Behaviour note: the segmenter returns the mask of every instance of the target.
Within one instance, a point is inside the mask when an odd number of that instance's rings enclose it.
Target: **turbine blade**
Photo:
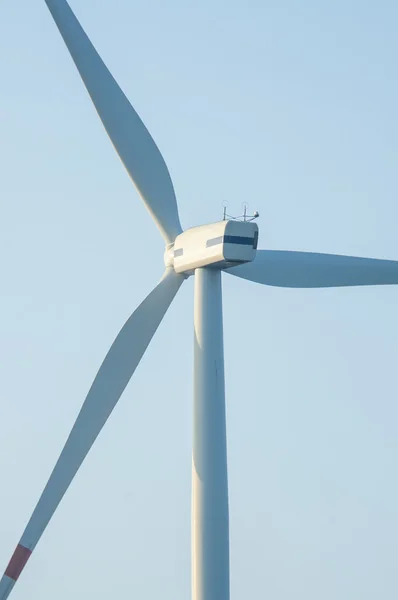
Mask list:
[[[65,0],[46,0],[47,5],[72,57],[103,124],[114,146],[145,204],[155,221],[167,243],[172,243],[177,235],[182,231],[179,218],[175,193],[168,169],[162,156],[150,134],[98,54],[68,4]]]
[[[130,317],[116,338],[99,370],[53,471],[15,551],[0,582],[0,600],[5,600],[8,596],[61,500],[98,435],[111,413],[134,372],[181,284],[184,280],[183,276],[176,275],[172,269],[167,269],[163,278]]]
[[[227,269],[227,273],[262,284],[273,286],[296,288],[311,288],[398,284],[398,261],[386,260],[304,252],[267,250],[259,250],[253,262]]]

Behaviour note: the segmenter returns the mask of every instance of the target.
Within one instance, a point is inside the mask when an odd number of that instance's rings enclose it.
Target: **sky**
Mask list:
[[[398,259],[397,3],[390,0],[338,0],[330,1],[204,0],[195,3],[178,0],[69,0],[75,13],[160,147],[174,181],[183,227],[220,220],[225,201],[231,214],[241,214],[243,202],[259,212],[260,247]],[[396,557],[398,550],[397,420],[398,287],[312,290],[266,288],[225,274],[223,281],[231,542],[231,599],[315,600],[392,599],[397,597]],[[2,283],[0,301],[0,565],[6,565],[45,484],[104,355],[125,320],[157,282],[163,271],[163,242],[105,134],[43,0],[2,0],[0,7],[0,261]],[[182,600],[190,597],[190,515],[193,341],[193,278],[184,284],[129,385],[42,538],[12,594],[12,599],[127,598]]]

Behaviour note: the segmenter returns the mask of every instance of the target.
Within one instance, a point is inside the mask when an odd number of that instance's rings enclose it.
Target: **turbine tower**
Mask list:
[[[99,56],[65,0],[45,0],[77,68],[110,139],[165,241],[165,271],[161,280],[125,323],[101,365],[59,458],[0,582],[0,600],[7,598],[84,459],[127,385],[178,290],[187,277],[194,275],[194,410],[192,472],[192,600],[229,600],[229,527],[222,313],[221,276],[223,272],[266,285],[309,288],[394,284],[398,283],[398,262],[393,261],[288,251],[257,250],[258,228],[254,221],[228,219],[182,231],[173,185],[165,162],[149,133]]]

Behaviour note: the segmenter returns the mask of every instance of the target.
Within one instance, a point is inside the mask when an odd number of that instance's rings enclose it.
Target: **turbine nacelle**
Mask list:
[[[258,240],[258,227],[256,223],[252,222],[232,220],[223,220],[223,221],[195,227],[188,229],[176,237],[174,244],[167,245],[164,257],[166,267],[174,267],[175,273],[191,275],[197,267],[210,267],[222,269],[253,261],[256,255]]]

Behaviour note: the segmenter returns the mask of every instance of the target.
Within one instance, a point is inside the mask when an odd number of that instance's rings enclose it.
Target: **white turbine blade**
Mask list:
[[[313,288],[351,286],[380,285],[398,284],[398,261],[354,257],[335,255],[304,252],[265,250],[259,250],[253,262],[227,269],[225,272],[258,283],[273,286],[296,288]]]
[[[98,372],[55,467],[3,576],[0,582],[0,600],[6,599],[65,493],[91,447],[119,399],[134,372],[181,284],[184,280],[183,276],[176,275],[172,269],[167,269],[163,278],[130,317],[116,338]]]
[[[146,128],[98,54],[65,0],[46,0],[47,5],[64,40],[106,130],[114,146],[137,189],[167,243],[171,243],[182,230],[180,223],[174,188],[165,161]]]

